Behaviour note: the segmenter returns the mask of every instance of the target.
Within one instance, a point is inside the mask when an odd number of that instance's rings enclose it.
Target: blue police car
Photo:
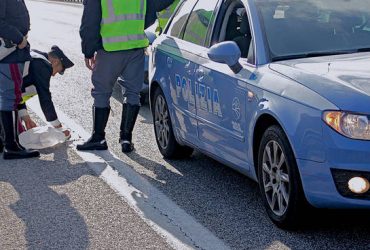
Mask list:
[[[271,220],[280,227],[286,228],[296,226],[304,215],[306,207],[310,205],[319,208],[370,208],[370,1],[366,0],[185,0],[180,4],[163,33],[153,44],[149,70],[150,88],[150,99],[157,143],[160,151],[166,159],[189,156],[196,149],[245,174],[259,183],[264,205]]]

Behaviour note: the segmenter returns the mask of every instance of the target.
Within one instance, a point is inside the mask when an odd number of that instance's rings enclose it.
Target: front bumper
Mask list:
[[[311,161],[297,160],[300,170],[304,192],[307,199],[309,203],[315,207],[320,208],[343,208],[347,209],[354,208],[363,208],[370,209],[370,199],[348,198],[341,195],[337,189],[331,170],[331,166],[326,163],[319,163]],[[350,168],[342,168],[347,170]]]
[[[352,195],[343,192],[346,188],[347,183],[341,179],[341,181],[335,180],[333,174],[340,172],[343,178],[350,178],[348,172],[356,172],[366,177],[370,175],[370,141],[353,140],[345,137],[339,134],[327,126],[324,126],[324,140],[326,147],[326,162],[322,163],[304,160],[297,160],[300,172],[304,191],[307,199],[311,205],[320,208],[345,208],[343,209],[359,208],[370,209],[370,195],[369,193],[356,197],[356,195]],[[341,188],[337,186],[341,184]]]

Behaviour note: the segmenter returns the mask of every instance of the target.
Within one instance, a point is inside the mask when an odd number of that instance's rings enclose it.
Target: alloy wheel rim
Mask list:
[[[263,184],[265,196],[270,207],[274,214],[278,216],[282,216],[286,211],[288,207],[290,196],[290,189],[289,185],[290,179],[289,177],[288,166],[285,155],[281,147],[278,142],[274,141],[270,141],[265,147],[263,155],[262,167],[262,172]]]
[[[168,147],[170,130],[169,124],[169,120],[168,109],[164,99],[163,96],[159,95],[156,100],[155,105],[155,127],[158,141],[160,145],[164,150]]]

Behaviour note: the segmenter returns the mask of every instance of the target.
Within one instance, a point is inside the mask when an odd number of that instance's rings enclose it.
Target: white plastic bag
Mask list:
[[[55,146],[66,141],[66,138],[63,132],[53,127],[48,126],[45,126],[41,127],[37,127],[26,131],[20,134],[19,137],[20,144],[27,149],[43,149]]]

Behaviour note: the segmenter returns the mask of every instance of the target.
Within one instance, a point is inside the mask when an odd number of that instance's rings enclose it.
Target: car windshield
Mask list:
[[[336,54],[350,53],[370,50],[370,0],[262,0],[254,0],[257,7],[268,45],[271,55],[273,61],[296,58],[309,57]]]

